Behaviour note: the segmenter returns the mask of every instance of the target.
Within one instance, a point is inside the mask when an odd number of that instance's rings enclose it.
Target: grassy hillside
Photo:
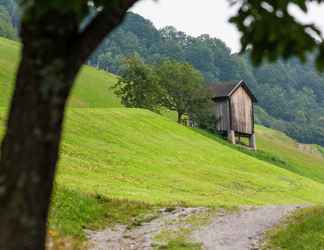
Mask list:
[[[290,216],[286,219],[284,223],[275,228],[268,233],[268,241],[265,247],[265,250],[277,249],[294,250],[320,250],[324,249],[324,207],[309,207],[300,210],[296,213]]]
[[[306,146],[300,145],[290,138],[282,133],[277,131],[265,128],[261,126],[257,126],[257,138],[258,148],[265,152],[278,158],[287,163],[286,168],[299,174],[304,175],[320,182],[324,183],[324,165],[323,148],[319,148],[323,154],[314,146]],[[121,107],[120,103],[109,88],[117,81],[114,75],[101,71],[99,71],[91,67],[85,66],[79,76],[70,99],[70,106],[73,107]],[[6,106],[8,102],[15,70],[18,58],[19,50],[19,44],[14,42],[0,37],[0,106]],[[168,117],[174,117],[171,113]]]
[[[56,185],[57,189],[53,205],[51,221],[53,227],[67,234],[82,235],[82,227],[104,225],[116,221],[130,221],[129,216],[150,208],[152,206],[172,206],[178,204],[193,206],[234,206],[250,204],[298,204],[311,203],[320,204],[324,198],[324,185],[315,181],[243,153],[223,143],[218,142],[214,138],[177,124],[169,119],[145,110],[120,108],[70,108],[68,111]],[[4,108],[0,113],[0,120],[4,121]],[[124,209],[119,208],[124,203]]]
[[[72,95],[70,99],[70,107],[88,107],[97,109],[72,109],[68,116],[66,138],[62,148],[64,155],[61,165],[64,170],[59,178],[63,184],[68,182],[70,187],[85,187],[83,191],[103,193],[110,196],[128,198],[153,202],[179,200],[175,197],[182,197],[182,201],[188,201],[196,203],[210,203],[208,197],[212,196],[213,203],[225,204],[238,203],[265,203],[273,201],[284,202],[285,198],[281,201],[277,200],[278,194],[263,196],[265,195],[254,190],[262,190],[250,178],[242,178],[247,179],[245,184],[231,180],[224,186],[217,184],[218,179],[227,180],[222,174],[222,169],[233,177],[234,165],[239,169],[245,169],[241,166],[259,166],[260,164],[271,165],[254,159],[227,147],[220,149],[221,144],[181,127],[163,118],[144,111],[123,109],[115,110],[105,110],[97,108],[110,107],[119,107],[120,103],[109,88],[116,82],[116,76],[85,66],[80,74]],[[312,152],[306,151],[287,136],[279,132],[258,126],[257,130],[258,146],[262,151],[284,162],[284,168],[298,174],[320,182],[324,182],[324,159],[317,149]],[[183,175],[196,175],[195,167],[202,164],[204,158],[209,169],[203,168],[205,174],[212,177],[212,185],[204,180],[206,190],[212,190],[219,194],[219,198],[215,199],[215,193],[205,193],[203,184],[199,192],[205,194],[201,197],[192,198],[193,192],[185,189],[182,193],[172,192],[163,184],[167,196],[154,194],[155,200],[151,200],[145,188],[137,184],[126,189],[127,185],[122,185],[123,189],[114,190],[119,184],[118,180],[125,178],[150,187],[150,192],[154,192],[153,185],[159,185],[153,177],[158,173],[157,177],[161,182],[160,175],[165,172],[167,181],[179,181],[176,177],[177,173],[167,170],[169,165],[178,167]],[[0,87],[0,106],[6,106],[10,95],[10,87],[13,79],[19,51],[19,43],[0,38]],[[106,179],[102,180],[105,184],[99,187],[94,187],[81,179],[82,175],[96,179],[100,178],[105,172],[109,172],[115,182],[110,181],[106,184]],[[185,134],[176,136],[178,128],[199,138],[191,138]],[[180,177],[181,183],[189,188],[191,179]],[[223,167],[217,170],[217,176],[210,175],[215,164]],[[128,177],[129,170],[134,168],[139,176]],[[164,131],[172,137],[164,139],[157,136]],[[105,133],[113,141],[113,145],[102,138]],[[161,153],[154,156],[153,152],[144,151],[152,148]],[[152,176],[151,181],[147,180],[143,184],[143,178],[147,175]],[[253,161],[244,162],[240,158],[244,156]],[[171,145],[161,145],[162,140],[167,140]],[[204,139],[215,144],[202,146],[205,142]],[[142,135],[139,131],[143,132],[147,139],[143,144]],[[261,185],[268,191],[269,182]],[[143,154],[137,151],[137,146],[144,150]],[[160,123],[167,124],[167,128],[160,127]],[[79,172],[79,179],[72,173]],[[160,119],[156,124],[152,123],[154,119]],[[197,159],[193,159],[194,151],[197,155]],[[146,123],[153,127],[145,128]],[[231,157],[237,153],[239,158]],[[227,193],[231,198],[226,197],[223,193]],[[241,195],[247,191],[246,197]],[[205,147],[213,148],[207,151]],[[174,154],[179,151],[184,154]],[[93,123],[88,124],[89,118]],[[240,179],[242,173],[238,172]],[[88,126],[94,128],[88,130]],[[117,147],[116,151],[112,146]],[[107,119],[107,123],[102,122]],[[66,160],[70,164],[65,164]],[[86,171],[81,171],[84,167]],[[162,191],[157,189],[158,193]]]
[[[85,66],[79,76],[71,98],[65,126],[64,140],[61,149],[62,154],[56,181],[56,194],[53,201],[51,221],[52,226],[68,234],[81,235],[83,227],[103,225],[113,221],[126,222],[131,217],[156,205],[173,205],[181,203],[193,206],[197,205],[214,206],[234,206],[246,204],[286,204],[321,203],[324,199],[324,159],[321,147],[300,145],[280,132],[257,126],[258,154],[242,152],[235,147],[230,146],[213,135],[181,126],[169,119],[144,110],[120,108],[120,103],[109,88],[116,82],[116,76]],[[4,121],[18,56],[19,44],[0,38],[0,121]]]
[[[88,66],[84,66],[78,78],[77,83],[70,99],[70,106],[75,107],[120,107],[120,101],[112,94],[112,90],[108,89],[116,82],[116,77],[113,75],[106,72],[100,71]],[[0,38],[0,106],[7,106],[12,89],[12,84],[14,77],[19,56],[19,51],[20,47],[19,43],[2,38]]]
[[[134,109],[70,109],[68,117],[62,150],[63,157],[61,161],[57,183],[63,186],[89,193],[97,193],[110,197],[144,201],[150,203],[163,203],[182,202],[194,205],[222,205],[281,203],[292,203],[321,202],[323,198],[321,194],[324,190],[324,186],[318,183],[254,158],[230,148],[160,116],[147,111]]]
[[[258,146],[260,150],[265,152],[270,155],[279,159],[284,162],[283,167],[291,171],[306,177],[310,178],[319,182],[324,183],[324,159],[323,148],[319,146],[315,145],[310,145],[300,144],[281,132],[260,126],[257,126],[256,129]]]

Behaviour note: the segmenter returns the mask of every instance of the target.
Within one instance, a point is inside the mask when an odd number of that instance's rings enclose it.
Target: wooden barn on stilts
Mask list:
[[[210,90],[212,95],[212,99],[215,103],[214,112],[216,119],[216,131],[227,136],[229,141],[234,145],[236,142],[236,136],[240,140],[241,137],[249,137],[249,146],[256,151],[256,139],[254,131],[254,104],[257,100],[244,81],[240,81],[238,82],[223,82],[211,85]]]

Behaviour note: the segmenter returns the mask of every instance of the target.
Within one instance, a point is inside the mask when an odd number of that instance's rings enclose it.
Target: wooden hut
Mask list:
[[[216,129],[219,133],[226,134],[229,140],[232,144],[236,144],[236,135],[239,139],[242,137],[249,137],[249,146],[255,150],[256,150],[256,140],[254,130],[254,105],[257,101],[256,97],[252,93],[244,81],[240,81],[238,82],[224,82],[212,85],[210,89],[212,96],[212,100],[216,103],[214,110],[216,118]]]

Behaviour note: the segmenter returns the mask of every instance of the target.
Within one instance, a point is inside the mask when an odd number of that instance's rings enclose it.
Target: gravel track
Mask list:
[[[249,208],[247,207],[240,210],[240,212],[216,217],[211,224],[194,232],[192,236],[192,239],[197,242],[202,243],[203,249],[208,250],[252,250],[259,249],[262,244],[262,240],[265,232],[279,223],[285,217],[302,206],[291,206],[267,206],[255,208]]]
[[[261,245],[265,231],[278,224],[285,217],[297,209],[303,206],[275,206],[253,207],[242,207],[239,212],[229,214],[221,212],[212,220],[210,224],[202,228],[193,231],[190,241],[201,243],[204,250],[257,250]],[[183,226],[182,221],[189,216],[198,213],[203,213],[207,211],[207,208],[178,208],[170,213],[162,209],[159,217],[141,225],[133,228],[129,228],[125,225],[118,225],[113,228],[108,228],[102,231],[86,231],[89,242],[89,250],[152,250],[154,243],[154,237],[163,230],[175,230],[179,227]]]
[[[206,208],[178,208],[171,212],[167,212],[164,208],[160,212],[160,216],[156,219],[133,228],[128,229],[126,225],[118,225],[112,229],[108,228],[102,231],[86,231],[89,242],[90,247],[88,248],[91,250],[153,250],[153,238],[162,230],[169,230],[176,229],[180,226],[181,222],[187,218],[191,215],[203,212],[207,210]]]

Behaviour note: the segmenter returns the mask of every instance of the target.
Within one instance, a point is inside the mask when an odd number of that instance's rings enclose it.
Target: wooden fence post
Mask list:
[[[235,144],[236,144],[235,137],[235,131],[233,130],[229,130],[228,135],[228,139],[230,143]]]

